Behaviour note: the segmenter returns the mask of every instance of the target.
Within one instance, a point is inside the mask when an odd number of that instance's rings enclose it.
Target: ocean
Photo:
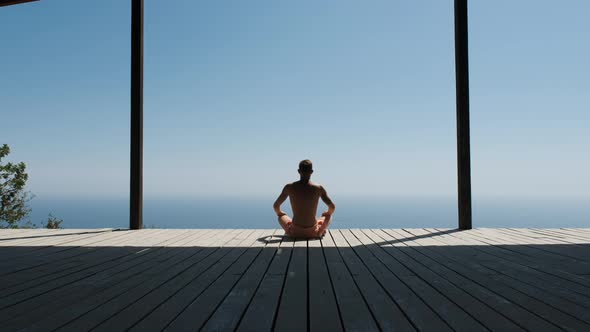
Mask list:
[[[278,226],[272,207],[274,199],[208,198],[197,199],[144,199],[144,227],[149,228],[273,228]],[[428,227],[457,228],[457,204],[455,198],[379,198],[373,199],[348,197],[346,198],[333,198],[337,206],[331,227],[338,228],[409,228]],[[565,227],[590,227],[590,203],[585,199],[539,199],[525,198],[514,199],[473,198],[473,227],[540,227],[544,228]],[[36,197],[31,202],[32,211],[30,218],[33,223],[40,224],[47,219],[49,213],[63,220],[63,228],[129,228],[128,199],[43,199]],[[291,210],[287,200],[282,208],[290,214]],[[318,216],[324,210],[325,206],[320,202],[318,209]]]

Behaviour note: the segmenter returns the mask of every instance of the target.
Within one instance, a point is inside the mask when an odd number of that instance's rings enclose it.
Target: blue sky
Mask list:
[[[453,19],[452,1],[145,1],[145,98],[144,189],[147,197],[249,196],[275,196],[285,182],[297,179],[296,164],[307,157],[315,161],[315,177],[335,196],[453,196],[456,190]],[[29,189],[40,197],[123,197],[128,194],[129,138],[129,49],[130,1],[46,0],[36,3],[0,8],[0,142],[11,145],[13,160],[26,161],[30,174]],[[590,85],[589,2],[583,1],[504,1],[470,1],[470,56],[473,196],[558,197],[590,197]]]

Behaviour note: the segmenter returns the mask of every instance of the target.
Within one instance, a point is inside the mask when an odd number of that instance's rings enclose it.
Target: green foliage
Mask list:
[[[28,177],[26,170],[25,162],[15,163],[8,162],[4,164],[2,160],[10,153],[10,149],[8,145],[4,144],[0,148],[0,228],[37,228],[37,225],[33,223],[28,219],[31,209],[28,204],[34,196],[24,190]],[[44,227],[50,229],[60,229],[63,220],[55,217],[50,213]]]
[[[10,149],[8,145],[4,144],[0,149],[0,228],[18,228],[18,222],[28,217],[31,210],[27,203],[33,198],[29,193],[24,190],[28,176],[26,172],[26,166],[24,162],[16,163],[7,162],[3,164],[2,160],[10,153]],[[31,226],[30,221],[23,226]]]
[[[61,224],[63,221],[64,220],[55,217],[50,213],[48,217],[47,224],[46,222],[45,228],[50,229],[62,229]]]

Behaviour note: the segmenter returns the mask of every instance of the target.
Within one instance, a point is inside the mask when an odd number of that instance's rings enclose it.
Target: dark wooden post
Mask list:
[[[456,85],[457,149],[458,183],[458,223],[459,229],[472,229],[472,222],[471,189],[470,164],[470,138],[469,115],[469,81],[468,58],[468,29],[467,0],[455,0],[454,4],[455,20],[455,51],[456,73]]]
[[[141,229],[143,225],[142,213],[143,207],[143,103],[143,10],[144,0],[132,0],[131,16],[131,100],[130,145],[130,229]]]

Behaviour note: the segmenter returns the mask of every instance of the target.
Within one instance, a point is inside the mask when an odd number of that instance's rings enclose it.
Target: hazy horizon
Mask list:
[[[158,199],[148,198],[144,200],[143,217],[144,226],[150,228],[272,228],[278,227],[272,205],[274,199],[247,197],[243,199],[227,198],[219,199],[208,197],[203,199]],[[331,228],[410,228],[432,227],[453,228],[457,227],[457,203],[455,197],[421,198],[370,199],[356,198],[338,196],[333,198],[337,206]],[[587,227],[590,208],[586,200],[550,200],[550,205],[546,200],[500,199],[490,199],[474,198],[473,203],[473,226],[477,228],[486,227],[537,227],[548,228],[571,227]],[[113,199],[57,199],[51,200],[41,198],[31,201],[32,210],[30,221],[34,223],[40,223],[47,219],[49,213],[63,220],[62,226],[66,228],[101,228],[106,227],[125,228],[129,227],[129,203],[127,198]],[[288,199],[282,206],[283,212],[292,213]],[[324,204],[320,203],[317,212],[318,217],[325,209]]]
[[[280,193],[280,188],[272,192],[257,195],[247,194],[236,195],[231,193],[220,195],[170,195],[166,196],[148,195],[144,195],[144,200],[209,200],[229,199],[242,200],[267,200],[272,199],[273,202]],[[477,195],[471,199],[498,200],[527,200],[542,201],[579,200],[584,201],[590,199],[590,196],[568,196],[534,195],[523,196],[519,195]],[[419,194],[415,195],[396,195],[392,194],[376,195],[365,195],[345,194],[337,193],[335,197],[347,199],[362,199],[367,200],[374,199],[378,200],[391,199],[418,199],[422,198],[429,199],[457,199],[457,193],[445,195]],[[102,200],[121,200],[129,199],[129,194],[119,194],[101,195],[91,194],[87,195],[73,194],[64,195],[48,194],[40,194],[30,191],[33,195],[32,199],[55,200],[93,200],[97,199]]]

